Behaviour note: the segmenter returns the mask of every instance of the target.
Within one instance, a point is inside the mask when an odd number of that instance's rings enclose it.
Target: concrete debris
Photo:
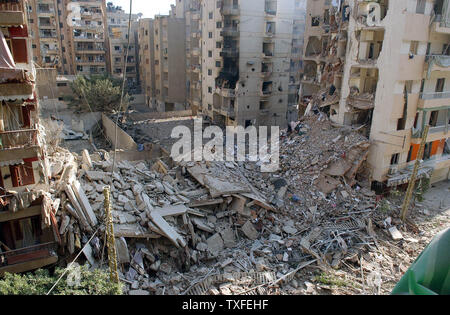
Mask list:
[[[91,265],[100,265],[101,258],[96,249],[104,247],[104,204],[103,187],[111,186],[111,202],[119,267],[128,294],[138,295],[159,294],[242,294],[246,293],[263,294],[273,293],[282,282],[276,279],[291,279],[303,262],[312,260],[321,266],[339,266],[343,261],[350,260],[377,236],[374,230],[383,225],[376,213],[377,205],[376,197],[367,187],[367,180],[362,167],[367,156],[368,140],[356,131],[343,128],[334,128],[329,121],[312,116],[300,121],[291,134],[283,132],[280,143],[280,170],[274,173],[260,173],[258,162],[185,162],[175,163],[165,156],[149,161],[131,161],[119,160],[112,174],[112,162],[107,154],[83,152],[80,156],[60,149],[56,154],[58,158],[51,158],[53,200],[61,199],[57,216],[64,254],[72,255],[82,248],[95,230],[102,225],[98,243],[87,246],[84,254]],[[394,239],[402,238],[392,227],[389,231]],[[299,288],[305,281],[296,281]]]
[[[388,229],[388,230],[393,240],[395,241],[403,239],[403,236],[397,228],[397,227],[394,226]]]

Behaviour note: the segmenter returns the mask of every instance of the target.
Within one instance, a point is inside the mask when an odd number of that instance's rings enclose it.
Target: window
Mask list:
[[[419,14],[424,14],[425,12],[426,0],[417,0],[416,13]]]
[[[208,93],[212,94],[212,87],[208,87]]]
[[[314,26],[319,26],[320,22],[320,17],[312,17],[312,20],[311,25]]]
[[[438,93],[443,92],[444,87],[445,83],[445,78],[440,78],[438,79],[437,79],[435,91],[436,92]]]
[[[208,69],[208,75],[211,76],[212,74],[212,69]]]
[[[396,154],[394,154],[392,155],[390,164],[393,165],[397,165],[399,161],[399,158],[400,154],[398,153]]]
[[[210,49],[208,52],[208,57],[212,58],[210,57],[212,57],[212,52]]]
[[[213,19],[213,12],[209,12],[209,19]]]
[[[430,118],[429,123],[430,127],[435,127],[437,126],[438,116],[439,112],[437,111],[432,111],[430,115]]]
[[[67,86],[67,83],[57,83],[58,88],[59,87],[62,87]]]
[[[16,165],[10,166],[10,171],[13,187],[17,187],[31,185],[35,183],[34,178],[32,163],[33,162],[25,162],[24,164],[20,165]]]
[[[220,61],[216,61],[216,67],[221,67],[221,62]]]
[[[412,156],[413,148],[415,147],[411,146],[410,147],[410,151],[409,149],[407,161],[408,163],[412,161]]]
[[[417,41],[411,41],[410,46],[410,53],[414,55],[417,55],[419,42]]]
[[[222,28],[222,22],[217,22],[216,24],[216,28]]]
[[[213,33],[211,32],[209,32],[208,35],[209,38],[213,38]]]
[[[216,48],[219,48],[220,50],[221,46],[221,42],[216,42]]]

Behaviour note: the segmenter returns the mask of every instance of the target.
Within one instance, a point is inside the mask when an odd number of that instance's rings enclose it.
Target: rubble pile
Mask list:
[[[118,161],[112,176],[112,160],[105,151],[90,155],[85,150],[80,157],[61,150],[51,159],[54,199],[60,199],[61,210],[58,214],[62,243],[69,254],[83,247],[94,230],[104,222],[104,186],[111,185],[113,217],[121,280],[127,284],[125,290],[129,294],[277,294],[285,286],[295,283],[295,275],[302,269],[310,265],[339,267],[342,261],[352,261],[362,249],[373,241],[373,215],[377,207],[374,193],[358,184],[356,175],[367,156],[368,140],[355,131],[343,128],[334,128],[326,118],[315,116],[301,120],[293,129],[292,133],[283,137],[280,144],[280,170],[276,173],[261,173],[257,163],[229,162],[182,162],[176,165],[166,159],[151,161]],[[83,254],[93,267],[105,267],[107,258],[103,248],[104,226],[101,231],[86,247]]]

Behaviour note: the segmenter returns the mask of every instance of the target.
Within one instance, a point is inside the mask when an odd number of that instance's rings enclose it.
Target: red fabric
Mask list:
[[[28,37],[28,32],[26,24],[25,26],[21,27],[9,27],[8,30],[11,38],[16,37]]]

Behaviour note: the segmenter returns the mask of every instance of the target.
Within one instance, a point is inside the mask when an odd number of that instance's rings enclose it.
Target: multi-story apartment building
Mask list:
[[[32,42],[27,21],[27,9],[25,0],[5,0],[0,3],[0,274],[7,272],[22,272],[42,267],[56,262],[58,258],[55,252],[57,244],[58,228],[51,200],[46,193],[48,189],[48,169],[39,126],[39,106],[35,89],[36,74],[32,59]]]
[[[292,42],[291,59],[290,66],[289,89],[288,101],[287,118],[288,121],[296,121],[298,118],[298,111],[299,95],[300,81],[303,69],[303,60],[302,56],[303,52],[303,36],[305,28],[306,10],[306,0],[295,0],[295,7],[293,25]]]
[[[78,74],[83,75],[108,73],[110,69],[109,42],[105,0],[65,0],[60,2],[59,7],[63,28],[61,40],[63,49],[63,68],[65,74]]]
[[[155,83],[154,48],[154,28],[153,26],[154,20],[149,18],[144,18],[139,20],[138,38],[139,58],[139,72],[141,88],[141,92],[145,95],[146,105],[151,106],[152,102],[156,95]]]
[[[364,128],[372,143],[368,160],[371,171],[371,179],[374,188],[389,187],[407,183],[412,175],[412,166],[417,158],[418,150],[425,125],[430,125],[430,132],[426,141],[424,160],[419,173],[419,177],[430,176],[432,182],[449,178],[450,160],[449,136],[450,98],[450,6],[448,0],[400,0],[358,1],[354,0],[336,1],[308,1],[304,57],[305,61],[299,107],[325,110],[335,123]]]
[[[201,65],[202,61],[201,50],[202,45],[201,38],[201,0],[181,0],[176,3],[176,17],[185,19],[186,35],[186,87],[187,101],[195,116],[201,105],[201,97],[202,99],[201,86],[202,82],[201,77]]]
[[[139,84],[138,65],[137,67],[138,58],[137,35],[139,14],[132,14],[131,20],[130,39],[130,43],[126,65],[126,71],[123,69],[124,65],[124,58],[128,44],[128,36],[129,14],[127,13],[119,7],[112,6],[112,3],[108,3],[107,8],[107,18],[109,42],[110,45],[108,50],[110,54],[111,66],[110,72],[113,76],[120,77],[125,73],[128,85],[130,88],[135,87]]]
[[[62,61],[61,40],[60,17],[58,13],[57,0],[44,0],[36,1],[28,1],[28,12],[30,29],[30,33],[32,37],[33,59],[40,67],[47,68],[55,68],[61,72],[62,70]]]
[[[151,107],[159,111],[169,111],[187,109],[186,96],[186,39],[185,20],[181,18],[177,18],[172,10],[171,14],[166,16],[160,15],[155,16],[153,23],[154,35],[154,58],[153,63],[155,75],[155,96],[151,103]]]
[[[252,125],[273,125],[286,126],[289,89],[289,74],[290,70],[295,0],[240,1],[236,0],[225,0],[219,1],[207,0],[202,2],[202,114],[215,123],[221,125],[247,126]]]

